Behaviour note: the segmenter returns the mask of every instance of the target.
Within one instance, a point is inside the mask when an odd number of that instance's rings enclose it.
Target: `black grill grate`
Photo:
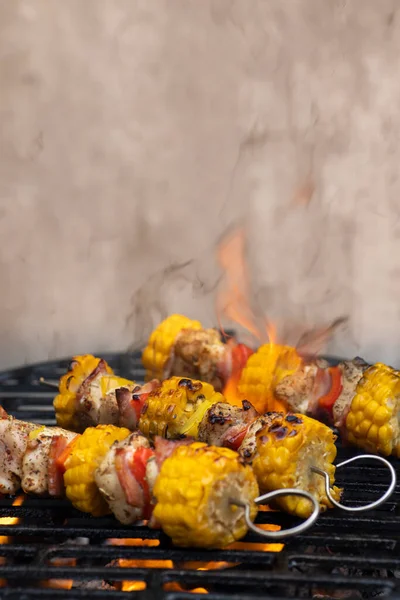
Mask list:
[[[112,518],[93,519],[76,511],[66,502],[47,499],[25,498],[22,506],[12,506],[14,498],[3,498],[0,502],[0,517],[19,518],[19,523],[11,525],[0,523],[0,536],[9,536],[8,543],[0,543],[0,598],[24,600],[51,598],[102,598],[111,600],[130,597],[146,600],[162,598],[169,600],[201,599],[205,597],[200,588],[206,589],[210,600],[248,600],[258,598],[334,598],[352,600],[375,598],[400,598],[400,517],[399,510],[400,488],[399,484],[395,493],[387,503],[374,511],[358,515],[333,510],[320,517],[317,525],[306,534],[288,541],[280,552],[260,547],[264,540],[250,533],[237,548],[220,551],[205,551],[173,548],[165,534],[141,526],[127,527],[119,524]],[[54,425],[52,402],[55,393],[39,385],[39,377],[56,381],[66,370],[69,360],[18,369],[0,375],[0,402],[8,412],[22,419]],[[354,505],[373,500],[383,493],[388,481],[385,468],[370,464],[350,466],[340,473],[339,483],[345,487],[347,501]],[[114,355],[104,357],[118,373],[139,381],[144,378],[139,355]],[[278,524],[284,527],[292,526],[296,521],[287,515],[271,512],[260,512],[257,522]],[[120,590],[120,581],[142,582],[143,589],[129,593]],[[154,563],[140,562],[134,567],[121,567],[119,560],[144,561],[170,561]],[[73,587],[67,591],[53,586],[61,585],[53,580],[73,580]],[[229,563],[216,570],[198,570],[210,562]],[[339,460],[353,455],[355,451],[339,448]],[[131,539],[131,545],[114,545]],[[144,540],[147,545],[139,545]]]

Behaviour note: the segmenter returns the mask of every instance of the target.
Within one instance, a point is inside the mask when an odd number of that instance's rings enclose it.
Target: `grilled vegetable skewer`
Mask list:
[[[150,518],[150,525],[163,528],[175,544],[183,546],[222,547],[243,537],[257,514],[258,486],[252,469],[232,450],[210,446],[189,440],[170,442],[160,439],[154,450],[141,434],[111,425],[100,425],[95,428],[90,427],[81,435],[72,434],[59,428],[39,427],[32,424],[30,432],[26,422],[23,430],[21,423],[3,413],[3,425],[10,430],[15,426],[16,436],[22,434],[22,441],[14,458],[20,461],[21,471],[19,479],[25,492],[24,475],[27,469],[21,447],[28,451],[29,435],[41,448],[42,475],[50,478],[50,472],[56,465],[63,473],[66,496],[78,510],[98,516],[112,512],[122,522],[127,524]],[[29,492],[50,493],[42,487],[29,487]],[[2,459],[10,453],[10,449],[3,446]],[[12,473],[14,485],[13,491],[17,491],[16,474]],[[316,502],[312,521],[319,514]],[[65,439],[66,445],[58,442],[67,435]],[[40,443],[39,436],[46,436]]]
[[[342,438],[351,444],[368,451],[386,456],[393,455],[400,458],[400,372],[383,364],[368,365],[361,359],[357,358],[352,361],[344,361],[333,368],[321,362],[305,365],[282,380],[276,388],[276,394],[289,408],[322,420],[338,429]]]
[[[57,423],[61,427],[82,433],[87,427],[102,424],[112,424],[122,426],[129,425],[129,416],[126,422],[123,407],[119,406],[116,394],[116,390],[123,387],[133,393],[144,402],[147,393],[159,385],[158,381],[152,381],[141,387],[134,382],[115,375],[105,360],[90,355],[74,356],[69,371],[59,381],[59,393],[54,401]],[[48,382],[41,380],[42,384]]]
[[[233,340],[223,343],[218,331],[214,329],[204,329],[200,322],[191,320],[181,315],[171,315],[160,324],[152,333],[142,355],[143,364],[146,370],[146,379],[150,380],[154,378],[162,380],[175,376],[199,379],[212,385],[216,391],[222,391],[224,386],[233,373],[240,372],[242,368],[253,351],[243,344],[238,344]]]

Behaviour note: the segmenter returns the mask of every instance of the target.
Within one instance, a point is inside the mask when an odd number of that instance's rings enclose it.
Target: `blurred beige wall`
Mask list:
[[[208,255],[225,226],[246,215],[255,288],[270,316],[310,326],[347,314],[350,323],[331,342],[329,351],[400,363],[400,181],[399,177],[400,95],[400,16],[398,0],[70,0],[1,0],[0,5],[0,278],[0,368],[80,352],[125,349],[148,323],[147,302],[152,311],[163,301],[162,310],[179,310],[213,323],[213,297],[197,284],[194,299],[190,282],[149,277],[172,265]],[[199,258],[205,281],[213,279]],[[140,322],[127,319],[133,310]]]

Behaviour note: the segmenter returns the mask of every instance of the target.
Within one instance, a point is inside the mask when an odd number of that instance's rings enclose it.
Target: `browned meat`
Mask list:
[[[217,391],[222,391],[223,383],[221,376],[221,367],[224,361],[227,350],[227,346],[221,341],[219,333],[215,329],[195,330],[187,329],[181,331],[176,340],[169,360],[166,366],[165,379],[173,375],[198,379],[212,384]]]
[[[211,445],[220,446],[232,446],[231,440],[235,439],[236,435],[252,422],[259,414],[253,406],[247,401],[242,401],[242,408],[237,407],[224,402],[219,402],[213,405],[205,414],[199,426],[198,435],[199,440]]]
[[[96,484],[106,500],[112,512],[121,523],[130,524],[145,518],[144,514],[146,502],[142,487],[132,471],[133,458],[139,448],[151,448],[148,440],[138,432],[134,432],[127,438],[120,442],[115,443],[106,454],[95,474]],[[154,458],[149,457],[144,467],[146,480],[151,494],[158,472],[157,464]]]
[[[280,414],[275,412],[271,412],[264,415],[260,416],[253,421],[248,428],[245,436],[243,441],[238,450],[239,453],[246,462],[251,463],[257,450],[256,433],[266,426],[270,426],[273,422],[274,418]]]
[[[53,436],[63,435],[68,444],[77,434],[58,427],[43,427],[38,429],[38,433],[34,432],[30,435],[32,439],[28,440],[25,453],[22,460],[22,470],[21,487],[25,493],[40,495],[48,494],[48,467],[50,446]]]
[[[347,415],[358,384],[369,365],[361,359],[357,358],[351,361],[344,361],[338,365],[342,372],[342,390],[333,407],[333,424],[339,428],[342,426]]]

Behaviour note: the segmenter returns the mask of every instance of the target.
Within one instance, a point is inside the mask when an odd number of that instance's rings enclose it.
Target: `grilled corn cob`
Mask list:
[[[214,547],[223,547],[243,537],[247,530],[243,508],[232,504],[232,499],[250,504],[251,519],[255,518],[258,511],[254,501],[258,494],[258,486],[251,468],[243,464],[237,453],[229,449],[210,446],[197,442],[189,446],[180,446],[164,462],[154,488],[154,494],[157,501],[153,515],[173,542],[179,546]]]
[[[104,360],[91,355],[75,356],[69,371],[60,379],[59,392],[54,401],[57,424],[61,427],[75,431],[83,431],[87,426],[101,424],[118,424],[118,406],[113,391],[123,386],[134,387],[134,382],[114,375],[113,371]]]
[[[143,407],[139,423],[139,428],[145,436],[151,438],[157,435],[164,437],[175,437],[182,435],[197,437],[198,429],[200,423],[207,410],[216,403],[223,400],[223,396],[215,390],[210,384],[190,379],[177,377],[173,377],[164,381],[160,387],[150,393]]]
[[[320,475],[311,472],[310,467],[314,466],[324,470],[329,474],[331,486],[334,484],[335,467],[332,463],[336,456],[335,436],[330,428],[319,422],[302,415],[274,413],[268,416],[268,421],[256,434],[256,443],[255,454],[252,465],[260,488],[261,494],[282,488],[298,488],[308,491],[316,497],[322,510],[332,506],[325,493],[324,480]],[[295,496],[289,496],[276,500],[277,505],[285,511],[303,518],[309,517],[312,511],[312,506],[309,500]],[[341,490],[336,487],[332,487],[331,492],[335,500],[340,500]]]
[[[274,393],[276,384],[289,374],[297,369],[302,362],[300,357],[294,348],[277,344],[270,343],[262,346],[254,354],[250,356],[239,380],[238,389],[242,397],[252,403],[259,412],[264,412],[275,409],[281,409],[282,405],[278,403]]]
[[[108,506],[97,487],[95,481],[95,472],[107,452],[113,443],[124,439],[131,433],[128,429],[116,427],[112,425],[99,425],[95,428],[89,427],[78,439],[65,463],[64,481],[66,489],[66,496],[79,511],[90,513],[94,516],[100,516],[110,512]]]
[[[386,456],[393,455],[400,458],[400,425],[399,421],[400,409],[400,372],[380,363],[378,363],[367,369],[358,384],[345,421],[345,434],[350,443],[368,451],[381,453]]]
[[[157,379],[164,380],[164,370],[167,363],[170,358],[170,354],[177,337],[182,330],[187,329],[198,330],[202,329],[201,323],[190,319],[182,315],[174,314],[165,319],[152,333],[150,337],[147,345],[142,355],[142,361],[146,371],[146,380]]]

